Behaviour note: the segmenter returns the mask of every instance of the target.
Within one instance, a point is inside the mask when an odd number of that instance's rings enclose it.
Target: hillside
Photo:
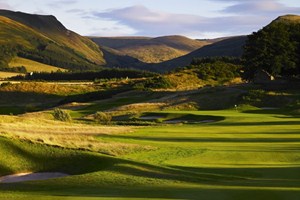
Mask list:
[[[106,65],[104,66],[111,68],[131,68],[140,69],[149,70],[151,69],[147,68],[147,64],[142,62],[136,58],[129,56],[117,50],[104,46],[103,47],[102,45],[101,50],[103,53],[104,58],[106,61]]]
[[[245,72],[243,78],[247,80],[251,80],[255,79],[255,74],[258,70],[262,70],[267,72],[274,77],[279,77],[292,78],[299,77],[300,73],[300,63],[299,59],[300,39],[300,16],[294,15],[287,15],[279,17],[266,26],[260,30],[248,36],[248,40],[245,46],[245,50],[243,56],[245,60]]]
[[[300,23],[300,16],[298,15],[283,15],[285,16],[280,16],[272,22],[287,22],[292,23],[290,22],[295,23]]]
[[[221,56],[227,56],[238,57],[242,56],[243,51],[242,48],[245,43],[247,37],[245,36],[236,36],[238,37],[233,37],[219,41],[210,45],[205,46],[190,53],[184,56],[179,57],[168,61],[156,64],[154,64],[150,66],[149,67],[157,71],[166,72],[164,71],[169,71],[178,67],[183,67],[189,65],[193,59],[194,58],[208,57]]]
[[[197,49],[211,43],[208,41],[202,41],[190,39],[182,36],[165,36],[163,37],[152,38],[146,37],[91,37],[92,40],[101,46],[105,46],[111,48],[120,52],[124,54],[138,59],[143,62],[148,63],[157,63],[165,61],[185,55]]]
[[[52,72],[61,71],[65,71],[64,69],[41,63],[31,60],[23,58],[18,57],[14,57],[9,64],[10,69],[11,68],[23,66],[26,70],[28,72]]]
[[[6,56],[10,55],[6,62],[7,63],[11,57],[17,55],[47,64],[68,69],[73,68],[81,69],[90,68],[94,68],[98,65],[104,65],[105,61],[102,53],[97,45],[87,38],[79,35],[67,29],[53,16],[34,15],[18,12],[14,12],[6,10],[0,10],[0,28],[0,42],[2,47],[2,51],[6,52]]]

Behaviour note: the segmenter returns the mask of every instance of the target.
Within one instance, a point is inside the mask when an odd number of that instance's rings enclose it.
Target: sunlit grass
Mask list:
[[[55,72],[59,70],[62,71],[66,71],[65,69],[59,68],[54,66],[48,65],[31,60],[19,57],[14,57],[9,64],[9,67],[19,67],[23,66],[26,68],[27,72]]]
[[[40,170],[48,170],[41,162],[47,163],[49,158],[53,164],[53,170],[63,171],[59,164],[62,155],[73,158],[74,151],[77,159],[84,159],[73,168],[78,170],[77,175],[58,179],[15,184],[8,186],[0,185],[1,192],[0,197],[31,199],[42,197],[46,199],[184,199],[254,199],[297,199],[300,193],[300,181],[299,177],[300,169],[300,121],[298,117],[290,115],[280,110],[271,112],[260,110],[246,111],[240,110],[200,111],[168,111],[149,113],[145,113],[145,117],[152,114],[166,119],[181,118],[188,120],[194,119],[199,122],[195,124],[164,124],[160,126],[142,127],[128,127],[104,126],[72,123],[64,123],[53,120],[50,114],[37,113],[20,116],[8,116],[0,118],[1,130],[5,131],[4,137],[31,140],[33,144],[7,139],[2,139],[2,165],[1,172],[17,172],[23,169]],[[97,152],[114,152],[114,158],[92,153],[88,156],[83,152],[74,149],[84,149],[86,141],[96,146],[87,150]],[[11,144],[22,149],[26,154],[17,156],[17,152],[6,144]],[[25,159],[31,154],[44,159]],[[200,122],[210,117],[219,119],[215,121]],[[72,160],[71,164],[65,164],[67,171],[73,169]],[[42,144],[59,145],[59,149],[48,146]],[[3,157],[13,155],[14,159],[9,160]],[[120,100],[113,103],[122,102],[126,100]],[[52,144],[48,137],[52,137]],[[68,147],[75,150],[61,148]],[[33,168],[30,163],[35,163]],[[49,152],[55,152],[52,156]],[[53,155],[57,155],[53,161]]]

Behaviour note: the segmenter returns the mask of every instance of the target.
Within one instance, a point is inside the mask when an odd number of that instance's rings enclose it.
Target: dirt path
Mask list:
[[[3,183],[12,183],[30,181],[41,180],[45,180],[54,178],[58,178],[68,176],[70,175],[58,172],[52,172],[34,173],[30,172],[28,173],[22,173],[16,174],[0,177],[0,184]]]

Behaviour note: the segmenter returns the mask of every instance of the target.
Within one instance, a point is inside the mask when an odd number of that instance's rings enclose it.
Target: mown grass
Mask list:
[[[9,184],[0,184],[0,198],[5,199],[140,199],[276,199],[297,199],[300,194],[300,122],[297,104],[279,109],[266,110],[246,105],[240,105],[236,108],[226,110],[204,111],[183,111],[171,110],[169,106],[182,102],[195,101],[203,95],[207,95],[213,99],[219,94],[225,92],[238,96],[245,93],[245,89],[206,88],[200,91],[184,92],[145,92],[137,91],[133,92],[117,93],[109,99],[81,104],[71,104],[65,106],[76,106],[72,113],[74,117],[82,117],[98,111],[106,111],[111,113],[136,112],[136,119],[148,121],[139,117],[159,117],[157,126],[139,127],[108,126],[104,127],[99,125],[79,122],[65,123],[54,121],[51,117],[51,111],[39,113],[33,113],[20,116],[0,116],[0,133],[4,136],[0,140],[0,174],[3,175],[27,171],[52,171],[69,173],[73,176],[51,180],[37,181]],[[150,103],[165,103],[167,110],[162,111],[147,109]],[[174,124],[159,123],[174,120],[179,122]],[[297,91],[292,93],[294,100],[298,98]]]
[[[133,145],[147,145],[153,148],[136,151],[130,151],[115,158],[81,151],[47,146],[3,138],[0,138],[1,150],[1,165],[0,170],[2,175],[23,171],[58,171],[76,175],[59,179],[13,184],[0,184],[1,198],[22,199],[31,199],[43,197],[47,199],[184,199],[254,199],[297,199],[300,194],[300,130],[300,122],[299,118],[281,113],[246,113],[233,110],[225,110],[221,111],[177,111],[169,112],[170,115],[205,116],[223,117],[225,119],[215,122],[204,123],[189,125],[171,125],[139,128],[132,132],[114,134],[98,135],[98,141],[123,143]],[[160,115],[166,115],[165,111]]]

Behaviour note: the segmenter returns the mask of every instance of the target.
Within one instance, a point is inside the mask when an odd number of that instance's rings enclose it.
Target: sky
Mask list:
[[[300,0],[142,0],[39,0],[0,0],[0,9],[5,9],[30,13],[34,14],[53,15],[69,29],[85,36],[147,36],[154,37],[168,35],[183,35],[191,38],[204,39],[238,35],[244,35],[249,34],[262,28],[280,15],[292,14],[296,14],[300,15]]]

